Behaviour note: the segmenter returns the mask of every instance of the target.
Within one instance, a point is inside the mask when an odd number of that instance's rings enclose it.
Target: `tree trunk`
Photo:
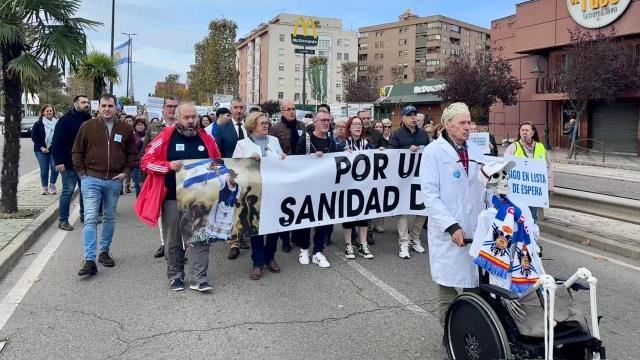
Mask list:
[[[575,121],[573,133],[571,135],[571,141],[570,150],[568,155],[568,159],[571,159],[575,149],[575,143],[578,138],[578,136],[580,128],[581,115],[582,111],[577,111],[576,114],[576,121]]]
[[[2,192],[0,199],[0,212],[7,213],[14,213],[18,212],[17,192],[19,177],[18,173],[20,149],[21,107],[21,101],[22,85],[19,77],[10,75],[7,70],[8,62],[20,55],[20,48],[19,44],[14,44],[3,47],[1,56],[3,60],[0,65],[4,86],[5,96],[5,104],[4,108],[5,116],[5,126],[3,156],[1,176],[0,181],[0,188]]]
[[[98,79],[99,78],[94,78],[93,83],[94,100],[98,100],[102,94],[102,88],[103,88],[102,84],[102,80]]]

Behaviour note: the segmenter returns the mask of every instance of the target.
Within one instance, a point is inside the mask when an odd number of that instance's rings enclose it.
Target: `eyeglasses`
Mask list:
[[[262,122],[258,124],[264,127],[268,127],[269,125],[269,123],[267,122]]]
[[[179,106],[177,105],[165,105],[165,107],[172,108],[176,108]]]
[[[386,126],[385,124],[384,128],[390,128],[393,126]]]
[[[360,128],[364,125],[360,124],[351,124],[351,127],[358,128]]]

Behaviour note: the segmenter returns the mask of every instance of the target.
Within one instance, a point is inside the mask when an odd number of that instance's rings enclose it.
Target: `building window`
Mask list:
[[[366,43],[361,43],[363,44],[359,44],[359,49],[362,50],[367,50],[368,48],[368,44]]]
[[[278,51],[278,55],[280,56],[284,56],[285,53],[284,48],[279,48]]]
[[[278,86],[284,86],[284,79],[283,77],[279,77],[278,80]]]
[[[460,45],[460,39],[454,38],[450,38],[450,43],[454,45]]]
[[[432,35],[427,35],[427,41],[440,41],[441,39],[441,35],[439,34],[430,34]]]
[[[447,43],[449,42],[449,38],[446,36],[441,36],[441,40],[443,43]]]
[[[359,71],[367,71],[368,68],[367,65],[360,65],[358,68]]]
[[[433,29],[440,28],[442,27],[442,23],[438,21],[434,21],[436,22],[429,22],[425,25],[427,25],[427,29]]]
[[[318,50],[317,55],[318,57],[322,57],[327,58],[328,54],[328,51],[326,50]]]
[[[342,39],[337,39],[337,46],[342,46]]]
[[[301,70],[301,64],[295,64],[295,72],[300,72]]]
[[[348,39],[344,39],[343,44],[345,47],[348,47],[349,45],[350,44]]]
[[[463,45],[464,47],[469,48],[470,47],[470,43],[467,41],[468,42],[464,42]]]
[[[338,52],[337,55],[337,60],[340,61],[342,60],[342,53]]]
[[[470,36],[469,30],[465,29],[462,29],[462,34],[465,36]]]
[[[374,57],[376,58],[374,59],[379,59],[379,53],[375,53]]]
[[[330,47],[330,40],[328,39],[321,39],[319,40],[318,41],[318,46],[325,47]]]
[[[399,40],[398,44],[401,45],[406,45],[407,43],[407,39],[399,39]]]
[[[450,55],[460,55],[460,49],[452,48],[450,49],[449,50]]]
[[[341,82],[336,82],[336,88],[341,88]]]
[[[279,34],[279,40],[280,42],[284,42],[285,40],[285,34]]]
[[[300,100],[300,93],[294,93],[294,102],[299,102]]]
[[[337,94],[336,97],[336,102],[340,102],[342,101],[342,97],[341,94]]]
[[[398,56],[401,57],[407,57],[409,53],[408,50],[401,50],[400,52],[399,50]]]
[[[482,39],[483,37],[483,33],[476,33],[478,38],[478,39]]]
[[[439,66],[439,60],[437,59],[433,60],[427,60],[426,62],[426,66]]]
[[[278,68],[279,71],[284,71],[285,68],[284,63],[279,63]]]
[[[345,61],[349,61],[349,53],[344,53],[343,56],[343,60]]]
[[[450,31],[453,32],[460,33],[460,27],[457,25],[450,24],[449,27]]]
[[[283,98],[284,100],[284,96],[283,92],[278,92],[278,99],[282,100]]]

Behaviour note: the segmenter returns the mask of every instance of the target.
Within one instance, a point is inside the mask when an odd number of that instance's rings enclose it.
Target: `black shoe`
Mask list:
[[[228,259],[236,259],[239,255],[240,253],[239,248],[235,247],[234,247],[232,248],[231,248],[228,255]]]
[[[87,275],[91,276],[97,274],[97,267],[95,261],[89,260],[85,260],[83,267],[79,270],[78,275],[81,276],[87,276]]]
[[[283,252],[287,252],[285,253],[291,252],[292,248],[290,244],[283,244],[281,248]]]
[[[154,254],[155,259],[156,258],[159,258],[164,256],[164,245],[161,245],[156,251]]]
[[[80,219],[81,223],[84,223],[84,215],[80,215]]]
[[[193,290],[201,292],[208,292],[212,290],[212,287],[207,283],[209,282],[204,282],[198,285],[190,285],[190,289]]]
[[[106,267],[111,267],[115,266],[115,262],[108,252],[101,252],[98,257],[98,262],[102,264]]]
[[[74,230],[73,226],[66,221],[64,222],[60,222],[59,225],[59,229],[66,231],[72,231]]]
[[[375,243],[372,232],[368,232],[367,235],[367,244],[370,245],[374,245]]]
[[[175,279],[170,282],[171,289],[175,291],[181,291],[185,289],[185,285],[183,279],[178,279]]]
[[[242,249],[250,249],[250,246],[246,243],[245,239],[240,239],[239,242],[239,247]]]

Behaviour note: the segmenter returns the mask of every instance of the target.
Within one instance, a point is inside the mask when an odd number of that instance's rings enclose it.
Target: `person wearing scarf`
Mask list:
[[[55,163],[51,153],[52,147],[53,137],[58,120],[54,116],[55,110],[52,105],[46,104],[40,109],[40,118],[34,125],[32,129],[31,137],[34,143],[34,152],[39,164],[42,190],[41,194],[45,195],[49,194],[53,195],[57,193],[55,184],[57,180],[58,173],[55,168]]]
[[[553,177],[553,172],[550,159],[543,144],[540,141],[537,129],[532,123],[527,121],[522,123],[519,128],[519,133],[516,141],[508,146],[504,154],[505,156],[509,155],[537,160],[542,160],[546,162],[549,194],[552,195],[554,186]],[[530,207],[534,222],[537,221],[537,217],[538,207]]]
[[[278,139],[273,136],[268,135],[269,125],[269,121],[265,113],[259,112],[253,112],[248,115],[245,120],[245,128],[249,134],[248,137],[238,141],[233,154],[233,158],[251,158],[258,161],[264,157],[278,157],[283,160],[287,155],[282,151]],[[277,239],[284,236],[280,232],[275,234],[261,235],[253,234],[251,237],[251,245],[253,269],[249,277],[253,280],[259,280],[263,275],[263,268],[266,266],[272,273],[279,273],[281,270],[280,266],[276,263],[274,258],[277,247]],[[247,218],[243,227],[256,228],[256,234],[260,224],[254,224],[252,213],[259,200],[260,193],[256,193],[247,195],[251,189],[250,186],[241,201],[243,208],[241,214],[245,213]],[[255,217],[259,222],[259,217]]]
[[[146,120],[144,117],[141,116],[136,118],[133,126],[136,145],[137,155],[137,163],[136,167],[132,170],[132,176],[134,184],[136,199],[141,191],[140,170],[140,159],[143,154],[144,150],[144,141],[147,133],[148,127]]]

